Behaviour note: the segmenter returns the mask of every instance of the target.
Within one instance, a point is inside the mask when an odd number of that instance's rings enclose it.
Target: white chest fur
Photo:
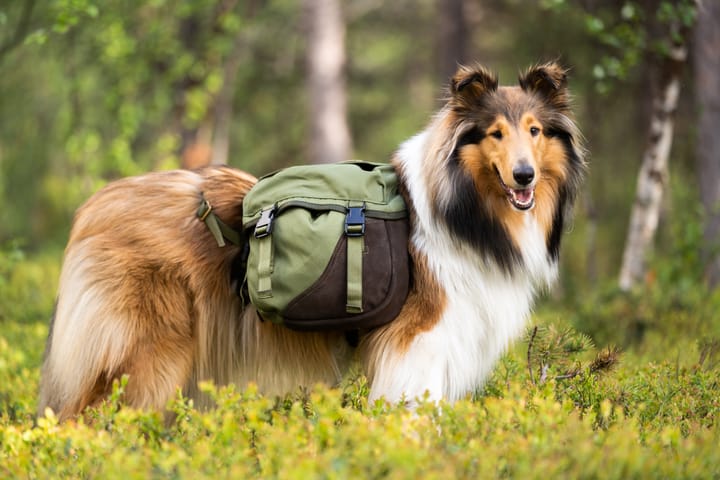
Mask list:
[[[427,392],[432,400],[444,398],[451,401],[461,398],[482,385],[499,357],[511,341],[517,338],[526,323],[536,290],[554,280],[557,268],[547,254],[544,235],[532,215],[526,216],[520,249],[525,265],[510,275],[467,245],[452,237],[443,224],[433,217],[429,196],[422,178],[422,157],[424,138],[422,134],[407,142],[398,153],[408,182],[409,191],[416,213],[416,221],[412,241],[419,252],[427,258],[429,269],[445,293],[446,303],[440,319],[431,330],[422,333],[413,339],[408,350],[401,355],[386,355],[387,364],[377,373],[370,396],[371,400],[383,396],[391,401],[410,400]]]

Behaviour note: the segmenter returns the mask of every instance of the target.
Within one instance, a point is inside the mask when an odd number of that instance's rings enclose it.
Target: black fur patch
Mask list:
[[[456,235],[459,240],[469,243],[473,248],[480,252],[486,253],[489,259],[493,260],[508,274],[512,273],[515,266],[521,262],[522,258],[518,249],[499,219],[494,218],[479,196],[473,180],[464,170],[459,161],[458,151],[461,146],[471,143],[472,135],[468,135],[466,142],[462,144],[458,141],[458,146],[452,155],[448,165],[448,175],[453,188],[453,198],[448,202],[440,213],[452,233]]]
[[[565,210],[567,207],[568,202],[572,201],[575,193],[575,184],[579,181],[582,168],[582,163],[573,146],[570,134],[562,130],[548,129],[546,135],[560,140],[562,144],[566,159],[568,163],[568,173],[567,171],[568,184],[560,186],[558,200],[558,204],[554,213],[552,226],[547,238],[547,249],[552,260],[557,261],[559,257],[560,246],[564,224]]]
[[[566,188],[561,187],[558,199],[558,204],[554,213],[552,226],[547,238],[547,242],[546,247],[550,256],[553,261],[557,261],[559,257],[560,245],[562,236],[562,232],[564,224],[564,213],[565,205],[568,200],[568,194]]]
[[[456,144],[455,150],[452,154],[453,158],[457,159],[458,151],[464,146],[472,144],[478,144],[482,141],[485,136],[484,132],[476,127],[469,130],[462,135],[461,135]]]

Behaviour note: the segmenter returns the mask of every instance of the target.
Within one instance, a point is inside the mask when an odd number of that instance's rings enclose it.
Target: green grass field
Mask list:
[[[720,478],[720,313],[720,293],[711,294],[694,285],[674,290],[659,286],[642,295],[624,296],[612,291],[597,295],[574,307],[543,304],[526,336],[501,361],[483,392],[453,405],[422,404],[415,412],[382,404],[368,405],[366,380],[359,374],[350,376],[340,388],[330,389],[320,386],[280,399],[259,396],[252,386],[206,388],[215,397],[218,408],[200,413],[180,396],[168,407],[178,414],[175,423],[165,427],[161,414],[118,408],[122,384],[106,405],[89,414],[93,422],[58,424],[52,418],[35,421],[35,409],[41,359],[55,291],[59,254],[27,259],[18,254],[5,254],[0,265],[0,478],[365,478],[690,478]],[[581,331],[592,334],[598,345],[593,344]],[[620,346],[620,356],[607,344]]]

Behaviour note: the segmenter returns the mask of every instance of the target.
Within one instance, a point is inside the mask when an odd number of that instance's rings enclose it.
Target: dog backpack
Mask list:
[[[398,190],[398,179],[392,165],[358,162],[347,163],[290,167],[261,178],[245,197],[243,203],[243,231],[249,245],[246,267],[247,291],[251,302],[262,318],[298,330],[346,330],[375,327],[394,320],[408,295],[410,270],[408,250],[408,217],[406,205]]]

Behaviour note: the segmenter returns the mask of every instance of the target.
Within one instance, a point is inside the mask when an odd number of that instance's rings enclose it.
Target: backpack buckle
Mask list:
[[[346,215],[345,225],[344,229],[346,236],[353,237],[363,236],[365,232],[365,205],[358,207],[348,207],[348,211]]]
[[[255,238],[262,238],[267,236],[271,234],[275,211],[275,206],[274,206],[261,210],[261,215],[255,227],[254,234]]]

